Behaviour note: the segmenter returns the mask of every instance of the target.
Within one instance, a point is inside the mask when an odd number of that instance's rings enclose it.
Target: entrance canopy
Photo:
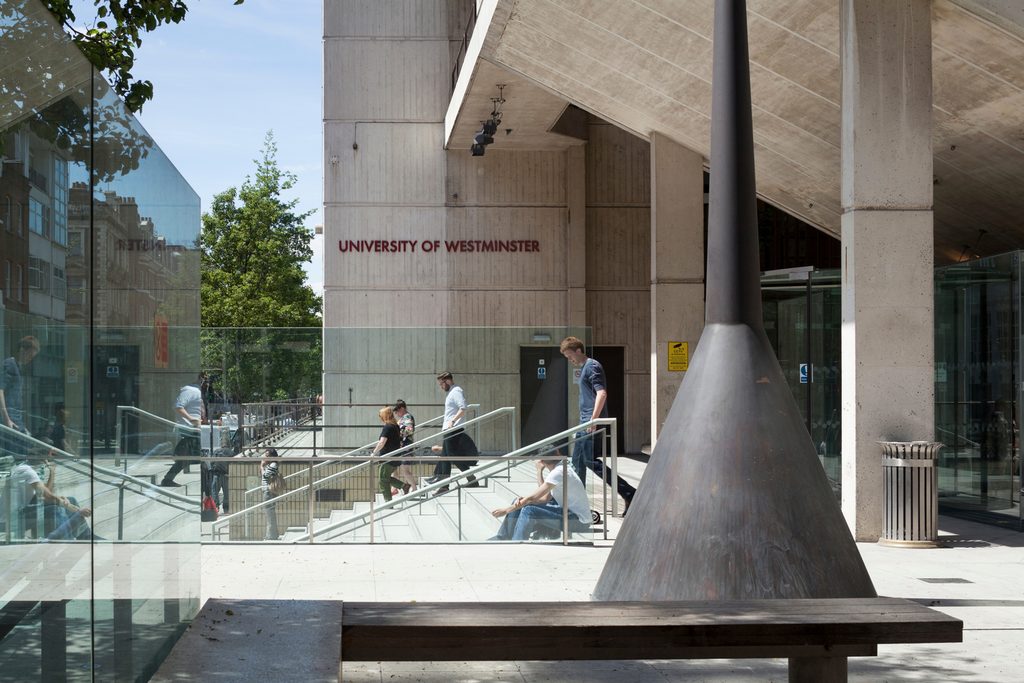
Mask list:
[[[656,131],[709,158],[710,130],[712,2],[653,0],[608,3],[560,2],[553,0],[482,0],[468,36],[463,63],[455,79],[446,124],[446,143],[449,149],[467,149],[503,85],[502,126],[495,136],[494,149],[557,149],[581,142],[573,134],[571,103],[647,139]],[[1024,243],[1024,193],[1019,192],[1019,180],[1024,174],[1024,14],[1014,2],[994,0],[932,2],[934,202],[935,257],[938,264],[1006,251]],[[841,116],[840,77],[840,2],[834,0],[750,1],[748,7],[757,186],[759,197],[837,237],[840,229]]]

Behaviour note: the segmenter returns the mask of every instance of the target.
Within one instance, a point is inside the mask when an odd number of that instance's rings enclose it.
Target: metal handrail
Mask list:
[[[377,440],[369,443],[346,452],[343,456],[354,456],[364,450],[373,448],[376,444]],[[427,420],[416,425],[417,430],[430,426],[438,422],[443,422],[444,416],[442,415]],[[297,471],[283,477],[286,481],[301,476],[308,476],[308,471]],[[245,491],[243,495],[247,496],[257,491],[262,489],[262,486],[256,486]],[[331,460],[326,460],[314,465],[313,469],[332,464]],[[467,404],[467,409],[475,413],[481,404]],[[429,438],[436,438],[436,434],[431,437]]]
[[[120,418],[123,412],[131,411],[153,420],[171,427],[192,431],[199,433],[200,429],[194,426],[177,422],[149,412],[135,406],[125,406],[119,405],[117,408],[117,426],[119,431],[121,422]]]
[[[374,523],[382,510],[390,510],[408,502],[413,502],[415,506],[420,506],[432,498],[428,493],[450,486],[460,479],[487,473],[491,469],[499,469],[510,461],[518,459],[534,459],[527,456],[533,451],[569,439],[581,431],[593,426],[609,426],[613,444],[612,459],[612,482],[617,474],[616,423],[616,418],[597,418],[573,427],[513,451],[505,455],[452,475],[446,479],[427,485],[407,494],[403,494],[365,512],[356,514],[317,530],[316,535],[320,536],[363,520],[363,525],[352,527],[357,528]],[[295,538],[293,542],[300,542],[311,539],[308,529],[305,534]],[[371,456],[367,464],[387,459],[388,456]],[[463,457],[450,460],[467,460],[471,458]],[[396,512],[409,508],[404,506]]]
[[[384,456],[356,456],[348,455],[317,458],[322,464],[352,461],[358,461],[354,466],[311,483],[309,487],[291,489],[269,500],[262,501],[241,510],[219,518],[212,524],[211,533],[215,534],[231,521],[255,510],[279,503],[286,499],[291,498],[312,488],[342,477],[346,477],[370,467],[371,463],[384,459],[407,459],[410,454],[428,442],[435,442],[440,438],[474,425],[478,425],[505,415],[515,413],[515,407],[503,407],[444,430],[396,450]],[[207,458],[207,462],[232,462],[235,458]],[[314,459],[297,459],[297,461],[313,463]],[[279,459],[284,462],[289,460]],[[309,469],[303,474],[308,474]]]
[[[120,471],[96,464],[22,432],[0,425],[0,436],[7,432],[26,442],[28,446],[47,450],[58,458],[60,463],[72,471],[95,480],[98,474],[116,480],[115,483],[104,482],[123,490],[127,484],[131,484],[146,492],[153,494],[153,498],[157,503],[175,508],[189,514],[199,514],[199,508],[196,500]],[[119,541],[124,521],[123,496],[119,501],[118,519]],[[187,508],[180,507],[174,503],[182,503],[188,506]],[[11,524],[9,517],[8,524],[9,529]]]

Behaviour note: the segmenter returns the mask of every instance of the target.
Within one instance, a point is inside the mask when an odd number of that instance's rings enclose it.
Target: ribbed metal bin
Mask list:
[[[924,441],[907,442],[881,442],[884,486],[884,513],[883,534],[878,543],[883,545],[903,547],[935,547],[938,533],[938,474],[936,466],[937,455],[942,443]]]

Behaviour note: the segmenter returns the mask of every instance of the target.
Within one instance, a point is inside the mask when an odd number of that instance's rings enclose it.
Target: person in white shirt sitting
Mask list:
[[[562,529],[563,507],[567,505],[570,530],[587,527],[590,519],[590,504],[585,488],[572,467],[563,467],[562,460],[557,458],[537,460],[539,487],[529,495],[518,498],[509,507],[496,509],[492,513],[495,518],[505,517],[497,534],[489,540],[528,540],[534,532],[547,531],[553,528]]]

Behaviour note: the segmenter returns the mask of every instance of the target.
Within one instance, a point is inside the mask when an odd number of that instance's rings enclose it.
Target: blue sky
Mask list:
[[[186,19],[181,24],[164,26],[145,36],[132,74],[154,82],[155,98],[146,104],[138,118],[197,193],[206,212],[215,193],[239,184],[252,172],[267,130],[273,130],[277,142],[279,166],[298,175],[298,182],[286,199],[300,198],[300,210],[316,210],[306,221],[310,229],[322,222],[322,116],[322,0],[248,0],[236,7],[231,0],[192,0]],[[323,241],[321,236],[314,238],[314,257],[307,270],[315,290],[322,291]]]

